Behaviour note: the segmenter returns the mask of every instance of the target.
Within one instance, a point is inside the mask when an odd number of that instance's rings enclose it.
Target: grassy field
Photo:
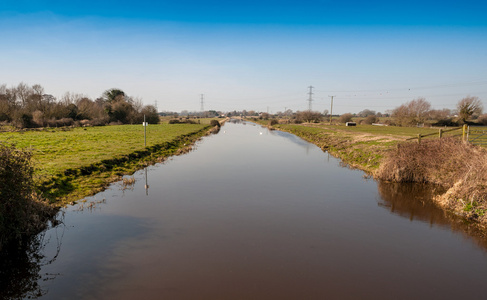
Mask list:
[[[142,125],[122,125],[118,126],[111,126],[80,128],[37,131],[0,133],[0,139],[14,143],[19,147],[32,149],[38,170],[37,177],[45,177],[60,173],[67,169],[78,168],[96,162],[122,155],[126,155],[145,148],[144,143],[144,129]],[[179,136],[189,134],[202,128],[206,125],[194,124],[176,124],[172,125],[161,124],[157,125],[148,125],[147,130],[147,147],[170,141]]]
[[[18,132],[0,132],[0,141],[5,141],[16,144],[17,147],[32,149],[36,170],[35,179],[42,191],[50,198],[74,198],[87,196],[94,191],[98,191],[115,177],[135,171],[142,160],[153,159],[153,156],[165,156],[174,154],[180,148],[185,146],[206,133],[209,128],[209,120],[205,120],[198,124],[168,124],[148,125],[147,130],[147,149],[144,145],[144,127],[140,125],[128,125],[76,128],[47,129]]]

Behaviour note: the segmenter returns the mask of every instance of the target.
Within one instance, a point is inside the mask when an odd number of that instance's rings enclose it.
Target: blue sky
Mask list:
[[[276,112],[286,109],[307,110],[308,86],[314,86],[313,109],[322,111],[330,107],[330,95],[334,95],[334,113],[357,112],[368,109],[384,112],[418,97],[424,97],[436,108],[454,108],[459,99],[468,95],[479,96],[487,108],[487,4],[483,1],[333,1],[323,0],[301,1],[190,1],[48,1],[4,0],[0,5],[0,84],[15,85],[22,81],[29,84],[40,84],[50,93],[59,98],[66,92],[81,93],[93,98],[100,96],[104,90],[116,87],[135,97],[140,97],[146,105],[157,103],[159,110],[178,111],[185,110],[196,111],[200,110],[200,94],[205,94],[205,108],[226,111],[243,109]]]

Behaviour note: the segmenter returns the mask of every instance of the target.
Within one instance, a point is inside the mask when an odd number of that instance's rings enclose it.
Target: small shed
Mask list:
[[[356,122],[346,122],[346,126],[356,126]]]

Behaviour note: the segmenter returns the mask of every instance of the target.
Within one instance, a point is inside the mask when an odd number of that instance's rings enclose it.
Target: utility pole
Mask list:
[[[158,111],[158,102],[159,101],[155,100],[155,107],[157,113]]]
[[[331,101],[330,116],[330,126],[332,123],[332,118],[333,102],[333,98],[336,96],[328,96],[331,97]]]
[[[308,105],[308,110],[311,111],[312,107],[312,100],[313,102],[312,97],[313,93],[312,90],[314,87],[312,86],[307,87],[309,88],[309,93],[308,91],[309,96],[308,101],[309,102]]]
[[[201,110],[203,113],[204,109],[204,94],[201,94],[201,103],[200,101],[201,105]]]

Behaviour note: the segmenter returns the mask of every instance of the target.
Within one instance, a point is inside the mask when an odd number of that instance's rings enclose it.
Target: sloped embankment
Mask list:
[[[316,127],[300,125],[286,125],[280,124],[278,129],[294,134],[316,145],[322,149],[339,158],[347,165],[351,167],[360,169],[372,175],[379,167],[384,157],[399,141],[391,137],[368,134],[347,132]]]
[[[454,138],[443,138],[445,139],[426,140],[421,143],[401,143],[385,157],[376,174],[377,178],[384,180],[396,182],[417,182],[432,183],[442,187],[447,191],[443,194],[438,196],[434,199],[439,205],[471,220],[477,221],[487,226],[487,149],[471,145]]]

